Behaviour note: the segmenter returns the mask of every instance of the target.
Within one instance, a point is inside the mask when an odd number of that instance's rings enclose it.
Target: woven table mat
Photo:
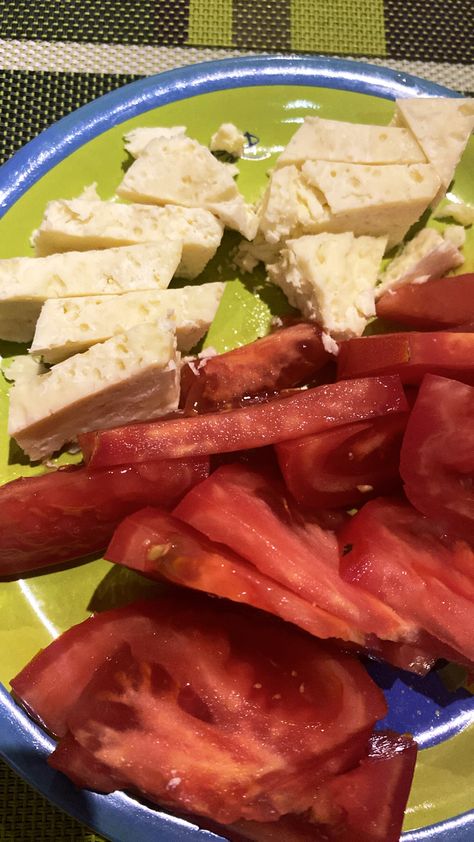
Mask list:
[[[466,0],[264,0],[119,0],[51,0],[11,2],[0,0],[0,164],[55,120],[103,94],[139,78],[179,66],[214,59],[262,52],[319,53],[362,60],[418,75],[472,96],[474,89],[474,31]],[[48,803],[0,761],[0,842],[102,842],[100,838]]]

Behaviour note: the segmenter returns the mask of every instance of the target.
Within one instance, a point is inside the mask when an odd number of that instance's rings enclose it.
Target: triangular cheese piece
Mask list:
[[[474,99],[450,98],[417,98],[396,100],[395,122],[399,125],[404,125],[410,129],[427,157],[436,170],[441,180],[441,188],[436,197],[436,203],[442,198],[453,178],[456,167],[474,128]]]

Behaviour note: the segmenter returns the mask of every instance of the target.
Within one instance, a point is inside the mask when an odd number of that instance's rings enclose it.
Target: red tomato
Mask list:
[[[409,413],[400,413],[341,427],[303,438],[277,444],[276,449],[281,470],[288,488],[298,503],[311,509],[358,506],[374,495],[395,490],[400,485],[399,466],[400,448]]]
[[[78,662],[79,694],[73,703],[61,693],[66,679],[56,658],[40,653],[29,672],[56,689],[55,708],[62,702],[68,732],[80,747],[84,762],[91,754],[96,765],[92,770],[96,784],[101,776],[107,790],[115,782],[171,807],[207,815],[223,823],[245,819],[271,821],[292,809],[305,809],[311,804],[316,782],[353,767],[361,757],[375,721],[386,713],[383,695],[355,659],[335,653],[301,631],[261,614],[202,597],[190,598],[180,594],[105,613],[83,623],[50,645],[62,660],[70,659],[69,677]],[[52,765],[68,773],[73,765],[75,781],[88,783],[89,763],[82,767],[69,738],[67,754],[52,755]],[[95,655],[97,643],[100,649],[85,682],[83,650]],[[99,631],[106,634],[108,649],[106,654]]]
[[[322,342],[320,329],[316,324],[307,322],[292,325],[234,350],[201,361],[197,360],[183,369],[181,383],[185,393],[185,410],[189,412],[216,409],[255,395],[271,395],[286,389],[310,382],[318,371],[331,359]]]
[[[401,451],[400,472],[405,484],[405,493],[412,504],[421,512],[433,518],[455,534],[474,542],[474,388],[452,380],[427,375],[422,384],[407,426]]]
[[[469,383],[474,383],[474,333],[468,333],[440,331],[429,333],[414,332],[385,334],[347,340],[341,343],[338,358],[338,378],[342,379],[355,377],[378,376],[398,374],[404,384],[418,384],[426,373],[432,373],[454,378]]]
[[[185,492],[208,475],[210,467],[206,458],[166,461],[95,471],[83,467],[62,469],[35,477],[21,478],[0,487],[0,576],[8,576],[48,566],[104,550],[116,526],[124,516],[148,504],[173,506]]]
[[[406,399],[398,377],[358,379],[350,382],[324,385],[265,403],[228,411],[131,425],[115,429],[83,434],[80,438],[80,445],[90,466],[97,468],[116,464],[245,450],[321,431],[330,427],[372,417],[386,413],[403,411],[407,409]]]
[[[340,540],[342,548],[341,574],[345,580],[376,596],[394,608],[401,616],[418,624],[430,634],[461,654],[470,661],[474,661],[474,643],[472,617],[472,608],[474,597],[474,552],[466,543],[449,539],[438,526],[407,504],[381,498],[367,503],[341,531]]]
[[[415,634],[414,626],[406,623],[379,601],[342,581],[339,574],[339,554],[335,534],[306,520],[301,514],[295,511],[282,486],[268,480],[264,475],[251,471],[240,465],[222,466],[183,499],[173,513],[181,519],[193,526],[213,541],[224,544],[256,567],[259,571],[341,621],[340,638],[364,645],[368,633],[393,640],[406,639]]]
[[[474,273],[430,280],[421,284],[412,283],[403,285],[392,291],[387,292],[377,301],[377,316],[394,321],[412,328],[433,330],[457,326],[474,320]]]

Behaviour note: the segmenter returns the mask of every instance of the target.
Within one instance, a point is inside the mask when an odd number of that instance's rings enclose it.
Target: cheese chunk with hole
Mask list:
[[[137,326],[62,362],[32,379],[16,381],[10,392],[8,432],[32,460],[43,459],[50,456],[64,445],[76,439],[79,433],[158,417],[176,409],[179,401],[179,360],[174,333],[169,324],[161,327],[155,324]]]
[[[441,184],[437,194],[434,199],[433,205],[440,201],[452,180],[458,163],[474,128],[474,99],[430,97],[396,100],[394,123],[406,127],[410,130],[439,176]]]
[[[301,167],[306,160],[317,160],[369,164],[426,163],[425,154],[409,130],[397,127],[357,124],[309,116],[295,133],[277,160],[276,167],[291,165]]]
[[[223,123],[211,137],[210,144],[211,151],[224,151],[235,157],[240,157],[243,153],[245,147],[246,139],[245,135],[232,123]]]
[[[203,208],[217,215],[224,224],[238,231],[248,239],[252,239],[256,233],[258,222],[255,212],[245,201],[238,189],[231,172],[226,165],[218,161],[207,148],[191,138],[182,136],[170,139],[163,138],[152,141],[126,172],[117,190],[118,195],[133,202],[162,205],[172,204],[190,208]]]
[[[188,208],[171,205],[164,207],[152,207],[141,204],[130,204],[73,199],[51,201],[47,206],[41,225],[33,234],[32,241],[38,256],[73,250],[84,251],[92,249],[104,249],[147,242],[161,243],[167,240],[178,241],[182,248],[182,257],[175,274],[186,279],[198,276],[216,252],[222,238],[223,224],[209,211],[199,208]]]
[[[46,363],[56,363],[74,354],[85,350],[96,343],[105,341],[114,335],[128,330],[135,325],[141,323],[155,324],[172,314],[176,324],[177,345],[179,350],[187,352],[201,339],[212,323],[225,287],[225,283],[215,282],[206,284],[156,292],[135,292],[122,295],[50,300],[45,303],[40,315],[30,353],[42,358]]]
[[[0,260],[0,338],[20,342],[29,342],[33,337],[36,323],[45,300],[54,298],[93,295],[115,295],[134,290],[154,290],[166,288],[174,275],[180,261],[182,248],[179,240],[168,239],[161,242],[84,252],[70,252],[35,258],[22,257]]]
[[[376,291],[376,298],[386,292],[410,282],[423,282],[435,277],[442,277],[452,269],[461,265],[464,261],[463,256],[455,244],[451,243],[449,232],[447,237],[442,236],[437,230],[427,228],[422,230],[406,244],[399,255],[395,256],[381,276],[381,282]]]
[[[186,135],[187,130],[185,126],[176,126],[172,127],[139,127],[128,132],[124,137],[124,145],[125,149],[133,158],[137,158],[142,154],[149,143],[153,140],[164,138],[170,139]]]
[[[282,289],[291,304],[302,312],[305,318],[317,321],[329,335],[337,339],[361,336],[369,318],[376,314],[374,294],[381,262],[386,245],[386,237],[377,238],[366,236],[356,237],[350,232],[338,234],[326,233],[306,236],[288,241],[279,262],[267,267],[270,279]]]

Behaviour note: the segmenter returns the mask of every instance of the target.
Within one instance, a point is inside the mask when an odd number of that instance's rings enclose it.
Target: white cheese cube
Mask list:
[[[431,98],[397,99],[394,123],[407,127],[412,133],[423,150],[428,160],[434,167],[440,179],[440,187],[433,201],[433,206],[439,202],[448,188],[454,176],[454,172],[474,128],[474,99],[448,98],[437,97]]]
[[[44,304],[37,325],[30,353],[42,358],[46,363],[56,363],[72,355],[85,350],[94,344],[105,341],[114,335],[128,330],[136,324],[145,323],[155,324],[167,318],[171,312],[176,323],[176,333],[178,350],[190,351],[208,329],[213,320],[225,287],[225,283],[215,282],[197,286],[192,286],[160,292],[135,292],[122,295],[50,300]]]
[[[310,185],[302,173],[294,166],[289,166],[273,171],[270,181],[261,204],[259,228],[268,243],[275,244],[283,242],[290,237],[294,238],[306,234],[321,231],[325,224],[329,222],[330,214],[324,197],[321,192]]]
[[[384,126],[357,124],[309,116],[295,133],[277,160],[276,167],[291,165],[301,167],[306,160],[319,160],[352,163],[375,164],[408,163],[423,163],[427,161],[422,150],[408,129]]]
[[[270,279],[281,287],[291,304],[302,312],[305,317],[317,321],[332,338],[342,339],[361,335],[369,318],[375,314],[374,291],[382,258],[386,245],[386,237],[377,238],[366,236],[356,237],[350,232],[345,233],[310,235],[288,241],[279,262],[267,268]]]
[[[433,277],[443,277],[447,272],[463,263],[464,259],[456,246],[448,238],[443,237],[437,230],[427,228],[422,230],[406,244],[402,251],[389,264],[381,276],[381,282],[376,291],[376,298],[382,295],[387,291],[411,282],[424,282]]]
[[[0,337],[9,341],[28,342],[33,338],[36,323],[45,300],[54,298],[93,295],[115,295],[134,290],[154,290],[166,288],[174,275],[181,257],[181,241],[169,239],[158,244],[152,243],[86,252],[70,252],[39,258],[20,257],[0,260]]]
[[[185,135],[187,130],[185,126],[175,126],[173,127],[139,127],[127,133],[124,137],[124,145],[125,149],[132,157],[136,158],[140,156],[151,141],[160,138],[173,138]]]
[[[211,151],[225,151],[236,157],[240,157],[243,153],[245,147],[246,137],[233,123],[223,123],[211,137],[210,146]]]
[[[214,255],[222,239],[223,225],[212,213],[200,208],[186,208],[178,206],[152,207],[140,204],[130,204],[73,199],[52,201],[47,205],[44,217],[39,228],[33,233],[32,241],[38,256],[73,250],[83,251],[149,242],[161,243],[167,240],[178,241],[182,247],[182,257],[176,273],[180,277],[195,278]]]
[[[176,409],[179,401],[179,357],[173,332],[168,326],[161,328],[156,325],[137,325],[126,333],[120,334],[58,364],[45,373],[32,378],[18,380],[11,389],[8,431],[32,460],[43,459],[50,456],[65,444],[75,440],[80,433],[158,417]]]
[[[248,239],[252,239],[256,233],[258,221],[255,213],[241,195],[227,166],[218,161],[207,148],[190,138],[182,136],[171,139],[162,138],[152,141],[127,171],[117,190],[118,195],[133,202],[162,205],[172,204],[190,208],[203,208],[217,215],[225,225],[237,230]]]

